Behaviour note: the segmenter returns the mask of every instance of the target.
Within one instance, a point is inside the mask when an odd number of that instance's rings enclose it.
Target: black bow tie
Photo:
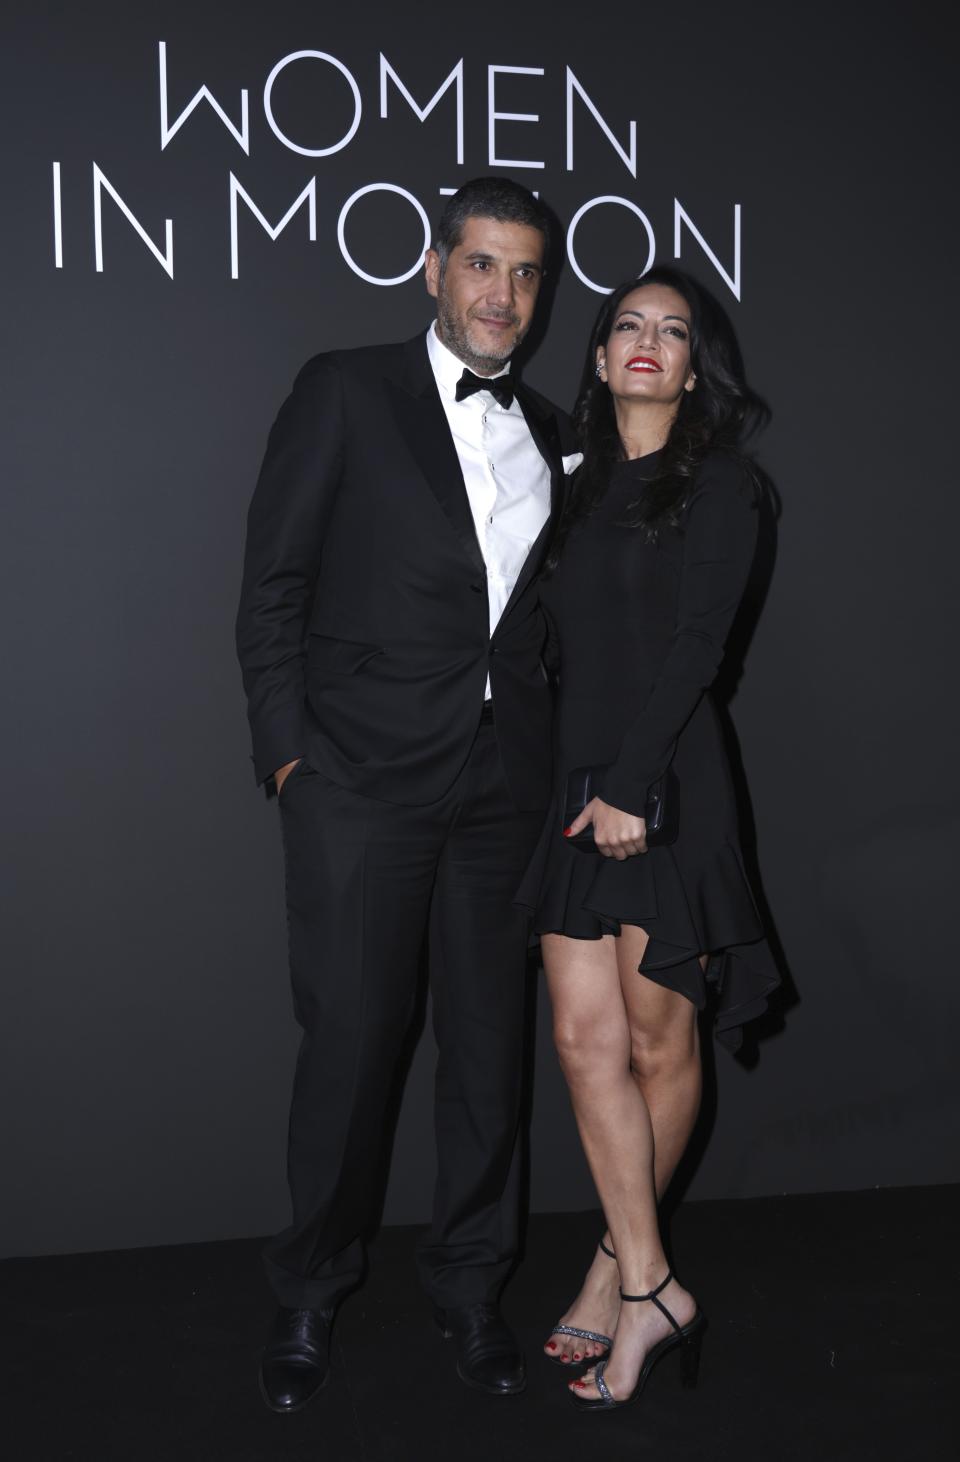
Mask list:
[[[492,378],[482,378],[466,368],[456,386],[456,400],[460,401],[477,391],[488,391],[504,409],[509,409],[514,397],[514,388],[509,373]]]

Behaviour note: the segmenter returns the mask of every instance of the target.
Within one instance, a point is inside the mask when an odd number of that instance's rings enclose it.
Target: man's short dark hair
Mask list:
[[[489,218],[500,222],[513,223],[535,228],[543,234],[545,255],[550,244],[550,224],[548,212],[528,188],[505,177],[490,176],[469,180],[446,203],[438,223],[434,248],[439,256],[441,276],[450,254],[462,240],[464,226],[469,217]]]

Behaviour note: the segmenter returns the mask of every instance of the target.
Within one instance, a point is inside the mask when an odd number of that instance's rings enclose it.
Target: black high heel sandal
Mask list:
[[[549,1335],[567,1336],[577,1339],[588,1340],[600,1345],[604,1345],[608,1355],[613,1343],[611,1337],[597,1332],[561,1324],[553,1328]],[[579,1361],[563,1361],[560,1356],[551,1356],[544,1352],[545,1358],[553,1364],[569,1370],[582,1365],[598,1363],[606,1357],[584,1357]],[[598,1247],[610,1258],[615,1259],[615,1252],[600,1239]]]
[[[628,1405],[639,1397],[654,1366],[670,1350],[681,1347],[681,1385],[692,1390],[697,1384],[702,1340],[707,1321],[699,1308],[687,1325],[681,1326],[658,1296],[674,1277],[672,1270],[655,1289],[644,1295],[628,1295],[620,1291],[621,1301],[628,1302],[652,1301],[669,1321],[675,1332],[653,1346],[645,1357],[635,1386],[630,1396],[621,1401],[612,1396],[603,1376],[607,1361],[606,1357],[597,1363],[593,1379],[600,1394],[596,1399],[577,1396],[571,1389],[568,1393],[576,1408],[586,1411],[609,1410]]]

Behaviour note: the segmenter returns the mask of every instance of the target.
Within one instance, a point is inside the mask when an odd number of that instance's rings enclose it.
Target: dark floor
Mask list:
[[[672,1245],[678,1269],[710,1318],[698,1391],[681,1391],[674,1355],[664,1359],[637,1405],[615,1414],[578,1416],[565,1398],[562,1375],[538,1356],[541,1340],[568,1300],[599,1232],[599,1218],[589,1214],[534,1217],[530,1225],[526,1259],[505,1294],[505,1309],[528,1349],[529,1386],[521,1397],[495,1399],[469,1392],[454,1376],[452,1354],[433,1327],[415,1280],[411,1229],[384,1230],[373,1247],[368,1284],[343,1307],[335,1330],[333,1378],[324,1392],[300,1415],[277,1418],[264,1408],[256,1389],[257,1356],[273,1308],[260,1276],[257,1243],[240,1242],[8,1262],[2,1266],[4,1342],[2,1448],[7,1462],[282,1462],[431,1462],[435,1459],[612,1462],[650,1458],[662,1462],[794,1462],[954,1462],[960,1455],[955,1396],[960,1385],[957,1268],[960,1186],[684,1205],[672,1221]]]

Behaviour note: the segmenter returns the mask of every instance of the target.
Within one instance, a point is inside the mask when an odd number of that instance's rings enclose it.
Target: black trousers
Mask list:
[[[516,1254],[519,1198],[516,1154],[523,1073],[527,916],[511,902],[542,825],[542,814],[517,811],[503,777],[494,727],[485,719],[460,777],[444,797],[426,807],[404,807],[350,793],[301,762],[286,781],[279,798],[284,842],[291,970],[296,1016],[303,1030],[290,1117],[288,1164],[293,1223],[268,1244],[264,1258],[278,1302],[292,1308],[330,1308],[359,1281],[363,1267],[363,1237],[374,1221],[384,1125],[399,1056],[414,1008],[423,946],[427,938],[435,1033],[439,1049],[434,1111],[438,1166],[432,1224],[418,1254],[422,1282],[435,1304],[451,1307],[495,1298]]]

